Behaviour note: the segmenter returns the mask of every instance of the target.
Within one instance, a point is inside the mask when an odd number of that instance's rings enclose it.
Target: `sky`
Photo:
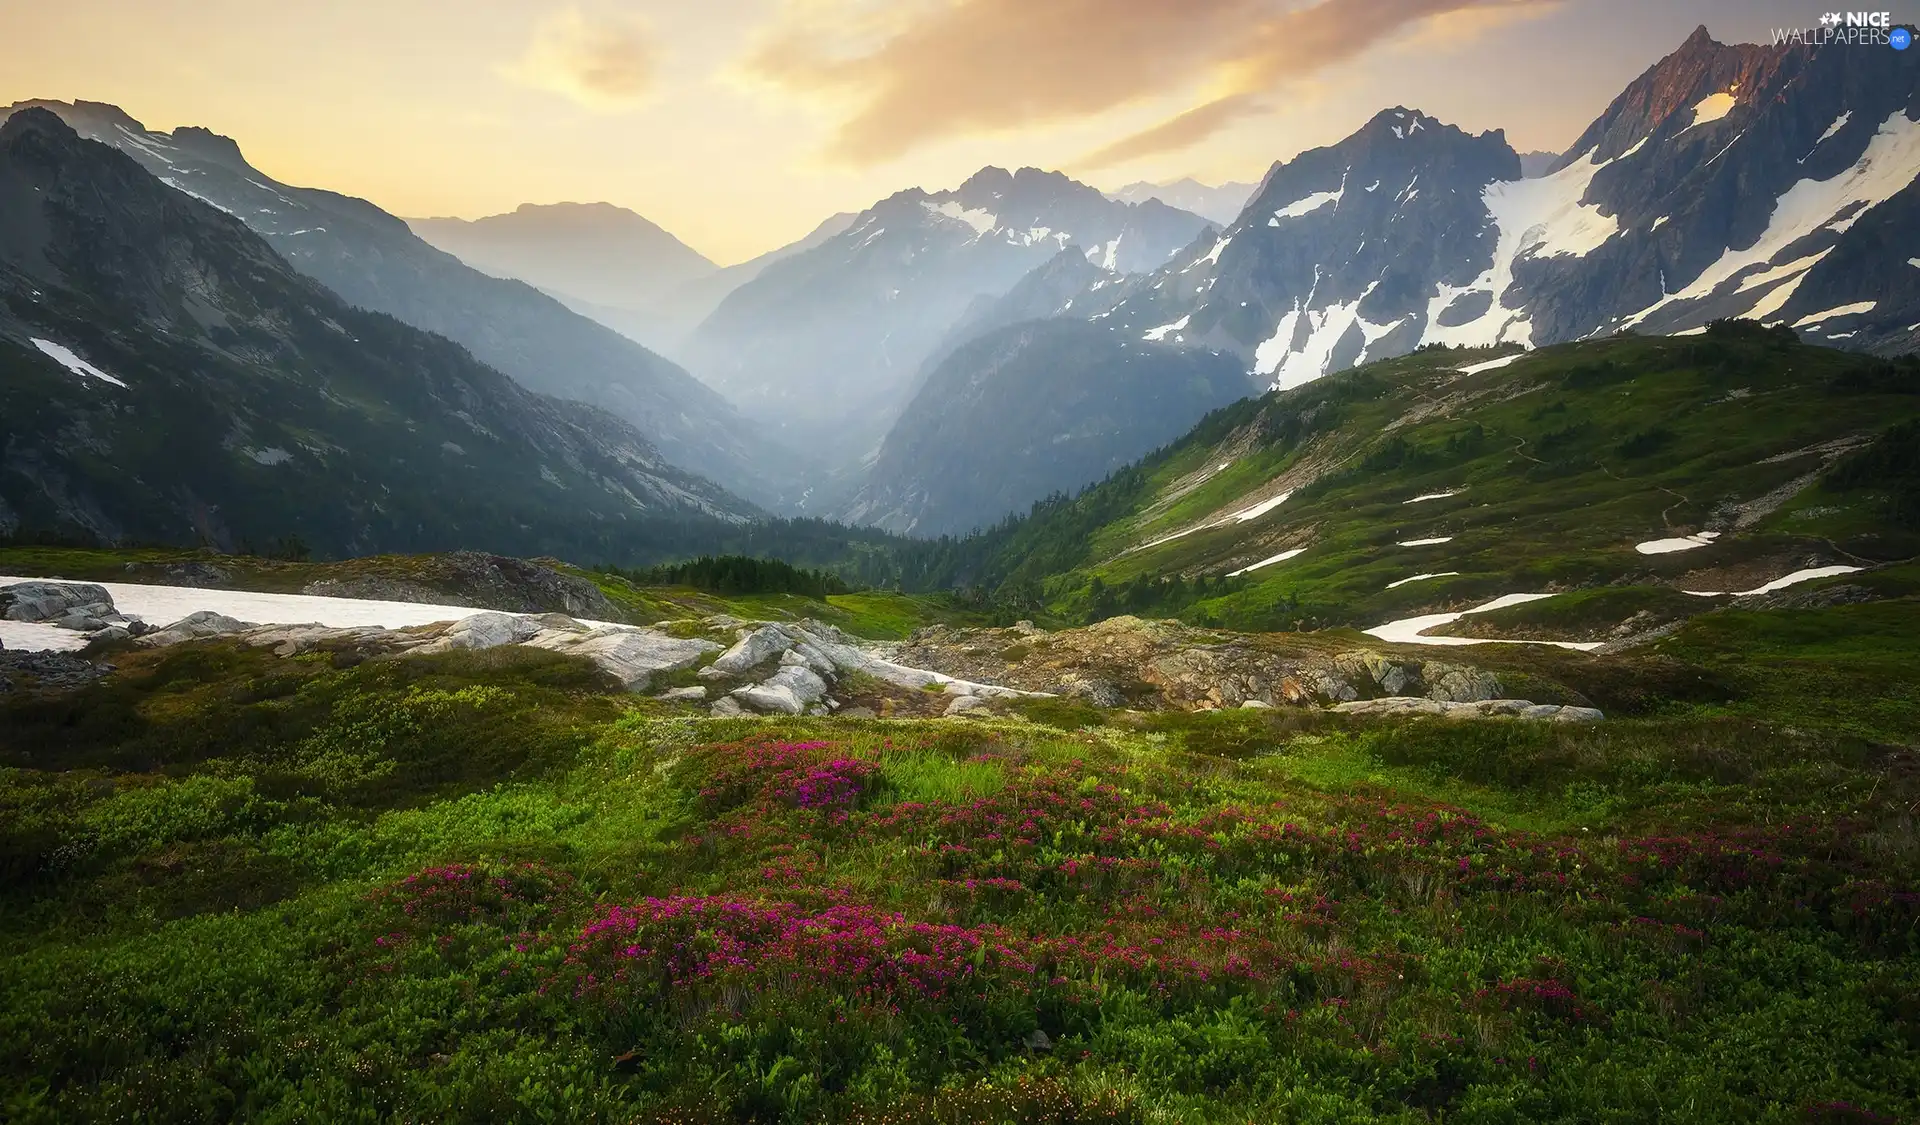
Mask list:
[[[1108,190],[1140,179],[1258,180],[1273,162],[1342,138],[1382,108],[1403,104],[1475,132],[1501,127],[1517,150],[1563,150],[1625,84],[1703,24],[1722,42],[1765,41],[1772,27],[1812,25],[1821,6],[1789,0],[61,0],[0,0],[0,104],[32,97],[113,102],[155,130],[197,124],[235,138],[253,164],[278,180],[366,197],[396,215],[483,217],[529,202],[608,201],[638,211],[723,265],[795,240],[835,211],[857,211],[904,187],[950,188],[984,165],[1052,167]]]

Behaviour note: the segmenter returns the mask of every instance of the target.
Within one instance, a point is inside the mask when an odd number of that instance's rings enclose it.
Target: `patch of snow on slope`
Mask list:
[[[1908,259],[1908,264],[1913,267],[1920,268],[1920,258]]]
[[[1261,371],[1258,366],[1265,346],[1256,351],[1256,374],[1273,374],[1272,389],[1281,390],[1304,384],[1327,374],[1332,354],[1340,340],[1358,319],[1358,308],[1365,295],[1360,300],[1332,305],[1323,310],[1305,310],[1299,314],[1307,323],[1308,339],[1298,351],[1285,350],[1275,371]],[[1275,339],[1290,340],[1293,333],[1290,329],[1285,338],[1276,333]],[[1296,314],[1289,314],[1289,318],[1283,318],[1282,328],[1291,329],[1286,321]]]
[[[1519,352],[1474,364],[1458,369],[1461,375],[1471,375],[1486,371],[1504,367],[1524,357],[1527,353]]]
[[[95,378],[125,389],[127,384],[82,359],[66,346],[40,338],[30,338],[36,348],[59,363],[72,373],[80,376],[84,379]]]
[[[1392,622],[1364,631],[1369,635],[1390,643],[1442,646],[1460,646],[1487,643],[1541,644],[1581,651],[1586,651],[1599,647],[1600,642],[1530,641],[1492,641],[1481,638],[1449,637],[1426,637],[1424,631],[1450,623],[1470,614],[1482,613],[1539,600],[1552,596],[1548,594],[1509,594],[1464,611],[1451,613],[1431,614]]]
[[[1404,504],[1417,503],[1435,499],[1446,498],[1458,495],[1461,490],[1450,490],[1441,492],[1420,495],[1402,502]]]
[[[1806,315],[1795,321],[1792,326],[1798,328],[1821,323],[1831,319],[1868,312],[1875,308],[1878,302],[1873,300],[1869,300],[1828,309]]]
[[[1185,329],[1189,323],[1191,314],[1186,314],[1177,320],[1148,330],[1143,334],[1142,339],[1149,341],[1162,341],[1171,332],[1177,332]]]
[[[86,634],[41,623],[0,620],[0,646],[17,651],[74,651],[84,647],[90,639]]]
[[[1446,306],[1431,307],[1424,343],[1477,346],[1510,341],[1532,346],[1530,321],[1519,312],[1501,307],[1501,298],[1512,284],[1515,264],[1523,258],[1568,256],[1583,257],[1619,232],[1618,220],[1581,201],[1598,171],[1612,162],[1595,162],[1596,149],[1557,172],[1540,178],[1492,183],[1484,190],[1482,200],[1498,232],[1493,265],[1463,291],[1488,290],[1495,296],[1486,314],[1459,326],[1438,326],[1438,312]]]
[[[1704,98],[1693,107],[1693,121],[1681,133],[1724,118],[1737,104],[1737,99],[1733,94],[1726,92],[1719,92]]]
[[[221,204],[192,190],[175,178],[163,176],[159,180],[170,187],[197,200],[225,213],[238,217],[236,212]]]
[[[1226,577],[1238,577],[1259,569],[1296,557],[1304,552],[1308,548],[1303,547],[1288,550],[1228,573]]]
[[[1769,593],[1815,579],[1856,572],[1863,569],[1855,566],[1834,565],[1830,566],[1799,570],[1750,590],[1733,592],[1729,595],[1724,592],[1686,590],[1688,594],[1705,597],[1722,596],[1744,597]]]
[[[1456,576],[1461,572],[1434,572],[1419,574],[1388,583],[1386,589],[1393,589],[1414,582],[1449,576]]]
[[[1849,110],[1841,113],[1827,128],[1817,140],[1815,145],[1815,149],[1843,128],[1850,119],[1851,111]]]
[[[965,223],[973,228],[977,235],[983,235],[995,229],[998,224],[997,216],[982,208],[966,209],[957,202],[949,200],[936,204],[930,201],[922,201],[923,208],[950,219]]]
[[[1281,505],[1293,494],[1289,490],[1230,514],[1227,518],[1219,521],[1215,526],[1231,521],[1242,523],[1257,519]]]
[[[1712,294],[1723,283],[1747,270],[1766,265],[1786,247],[1832,221],[1851,204],[1864,203],[1861,211],[1878,205],[1911,183],[1920,171],[1920,123],[1897,109],[1883,122],[1858,162],[1828,180],[1800,179],[1776,200],[1770,224],[1760,237],[1746,249],[1729,248],[1688,286],[1627,319],[1622,327],[1632,327],[1673,302],[1700,300]],[[1776,312],[1799,281],[1784,283],[1766,296]],[[1765,319],[1751,309],[1747,315]]]
[[[1231,236],[1219,238],[1208,254],[1198,260],[1217,264],[1222,252],[1232,240]]]
[[[1635,548],[1638,553],[1649,555],[1675,553],[1709,545],[1721,533],[1714,531],[1704,531],[1695,534],[1681,537],[1659,539],[1636,544]]]
[[[1442,536],[1405,541],[1401,541],[1397,545],[1403,547],[1414,547],[1443,544],[1452,541],[1452,536]]]
[[[1345,182],[1343,177],[1341,188],[1331,191],[1316,192],[1276,210],[1273,214],[1273,220],[1298,218],[1329,204],[1337,204],[1344,194]]]

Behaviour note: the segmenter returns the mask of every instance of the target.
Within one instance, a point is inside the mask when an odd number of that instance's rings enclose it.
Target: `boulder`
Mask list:
[[[1492,673],[1473,667],[1430,661],[1423,666],[1422,674],[1427,686],[1426,696],[1433,700],[1470,703],[1498,698],[1501,691],[1499,680]]]
[[[730,695],[742,705],[761,712],[799,715],[826,696],[828,686],[824,679],[803,665],[786,665],[765,681],[733,691]]]
[[[97,584],[50,581],[30,581],[0,587],[0,616],[11,621],[60,623],[62,619],[78,613],[97,618],[115,614],[115,608],[111,597],[104,587]]]
[[[660,694],[657,698],[671,702],[697,702],[704,701],[707,696],[707,687],[696,685],[671,689]]]
[[[140,639],[143,646],[160,647],[208,637],[234,634],[253,629],[255,625],[209,610],[200,610],[166,627],[149,632]]]
[[[714,702],[710,708],[710,713],[717,717],[737,717],[750,714],[739,702],[730,696],[723,696]]]
[[[988,699],[975,695],[961,695],[953,698],[944,710],[943,714],[948,717],[960,716],[973,712],[989,709],[990,705]]]
[[[435,641],[424,647],[422,651],[444,651],[456,649],[487,649],[510,644],[520,644],[532,640],[543,631],[542,623],[530,617],[483,611],[457,620]]]
[[[620,681],[628,691],[644,692],[654,674],[691,668],[705,655],[720,648],[719,644],[701,639],[683,639],[649,629],[621,626],[603,626],[584,633],[544,629],[526,644],[562,653],[585,656]]]
[[[765,625],[751,631],[726,650],[704,671],[712,678],[741,675],[791,648],[795,641],[776,625]]]

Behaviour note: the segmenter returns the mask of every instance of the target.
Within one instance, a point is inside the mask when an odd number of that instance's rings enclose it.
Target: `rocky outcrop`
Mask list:
[[[1346,702],[1335,705],[1333,711],[1349,715],[1403,717],[1432,716],[1447,718],[1510,718],[1526,720],[1564,722],[1590,722],[1602,720],[1605,715],[1597,709],[1577,706],[1536,704],[1526,700],[1498,699],[1473,702],[1456,702],[1414,697],[1388,697],[1378,699]]]
[[[540,562],[472,551],[458,551],[421,559],[402,560],[406,574],[373,574],[328,578],[309,583],[301,592],[310,595],[438,604],[477,606],[506,613],[525,614],[558,613],[600,621],[621,621],[622,613],[592,581],[561,572]]]
[[[1317,706],[1383,697],[1416,695],[1439,702],[1470,703],[1497,698],[1503,690],[1499,679],[1487,670],[1460,663],[1365,650],[1330,649],[1295,636],[1235,634],[1122,616],[1083,628],[1047,633],[1026,624],[1007,629],[927,629],[886,650],[892,659],[965,677],[1082,698],[1099,706],[1137,705],[1188,710],[1243,706],[1250,701],[1271,706]]]
[[[0,587],[0,616],[10,621],[44,624],[73,631],[97,635],[109,631],[117,631],[117,639],[146,632],[146,625],[140,619],[119,614],[107,589],[97,584],[50,581],[31,581]]]

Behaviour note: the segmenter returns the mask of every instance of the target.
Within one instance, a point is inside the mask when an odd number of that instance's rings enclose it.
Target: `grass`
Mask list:
[[[1920,889],[1912,652],[1913,602],[1801,611],[1722,611],[1696,618],[1654,650],[1615,658],[1481,650],[1637,714],[1590,726],[1484,721],[1368,721],[1294,710],[1143,714],[1028,701],[1013,716],[957,720],[711,719],[616,693],[586,662],[521,649],[394,660],[284,659],[215,642],[120,656],[115,674],[65,697],[0,696],[0,1115],[8,1120],[889,1121],[1892,1122],[1920,1114]]]

